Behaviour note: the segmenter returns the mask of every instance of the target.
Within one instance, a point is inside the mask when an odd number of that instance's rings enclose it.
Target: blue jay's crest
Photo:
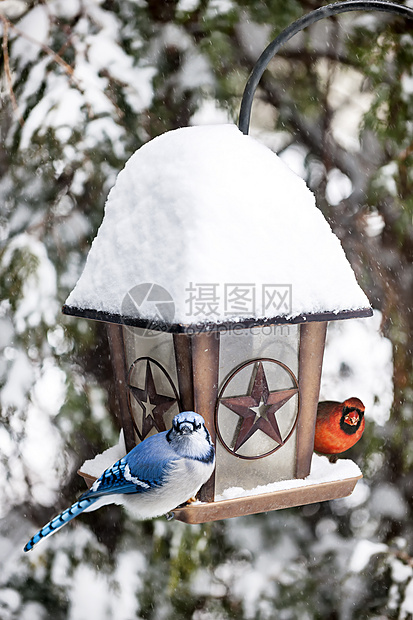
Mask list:
[[[199,430],[204,424],[204,419],[198,414],[194,412],[181,412],[175,416],[173,420],[172,427],[178,432],[187,432],[189,429],[191,432]]]
[[[169,512],[194,496],[210,477],[215,466],[215,453],[208,430],[201,415],[194,412],[181,412],[174,417],[171,429],[148,437],[132,449],[128,454],[104,471],[87,492],[82,495],[79,500],[47,524],[26,544],[24,551],[28,551],[43,538],[59,529],[84,511],[94,510],[107,503],[125,504],[132,509],[137,517],[141,519],[153,518]]]
[[[209,433],[205,426],[204,419],[197,413],[190,411],[188,412],[181,412],[174,417],[171,430],[167,433],[167,440],[174,443],[175,449],[181,455],[194,460],[198,460],[205,463],[212,463],[215,457],[215,453]]]

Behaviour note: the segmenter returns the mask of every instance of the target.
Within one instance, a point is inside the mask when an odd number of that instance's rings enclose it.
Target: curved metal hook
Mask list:
[[[380,0],[347,0],[324,6],[317,9],[298,19],[280,33],[266,48],[257,61],[245,87],[242,99],[238,124],[239,128],[244,134],[248,134],[249,128],[252,104],[254,95],[260,80],[271,59],[275,56],[279,49],[297,33],[306,27],[324,18],[345,12],[363,10],[375,10],[397,14],[407,18],[413,19],[413,9],[391,2]]]

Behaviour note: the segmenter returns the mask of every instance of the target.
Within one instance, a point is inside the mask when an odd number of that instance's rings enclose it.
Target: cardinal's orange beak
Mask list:
[[[345,415],[344,419],[344,423],[345,422],[351,426],[352,426],[356,425],[359,421],[360,417],[358,412],[355,408]]]

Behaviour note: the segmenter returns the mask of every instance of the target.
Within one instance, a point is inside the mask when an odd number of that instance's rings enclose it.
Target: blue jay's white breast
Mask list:
[[[172,510],[192,497],[196,495],[200,488],[209,478],[212,473],[214,465],[204,463],[200,461],[192,459],[181,459],[173,466],[166,482],[162,487],[156,488],[148,492],[136,495],[123,495],[123,504],[137,517],[141,519],[151,518],[162,515]]]

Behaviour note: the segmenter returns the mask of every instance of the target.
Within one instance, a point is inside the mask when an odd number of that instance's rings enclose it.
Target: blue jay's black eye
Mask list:
[[[200,424],[202,423],[197,423],[199,424],[195,424],[195,430],[196,430],[200,429],[202,425]]]

